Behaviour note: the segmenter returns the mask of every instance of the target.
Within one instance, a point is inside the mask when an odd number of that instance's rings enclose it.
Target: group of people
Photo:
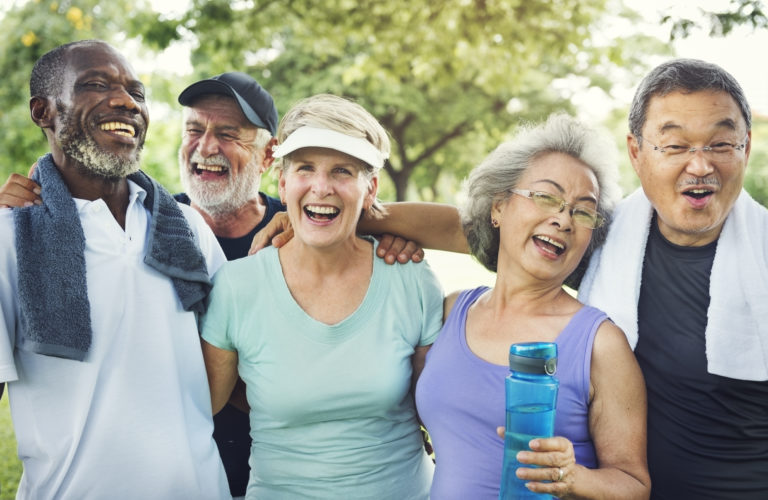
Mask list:
[[[498,498],[503,450],[504,388],[509,344],[530,341],[556,341],[560,355],[555,437],[532,439],[517,472],[531,491],[566,498],[763,498],[768,483],[768,328],[764,319],[768,284],[768,213],[742,189],[751,143],[751,112],[739,84],[723,69],[702,61],[679,59],[659,65],[642,81],[633,100],[626,146],[642,187],[620,202],[614,149],[601,133],[566,115],[555,115],[500,145],[468,176],[465,207],[377,201],[378,176],[391,148],[386,132],[366,109],[341,97],[320,94],[298,102],[279,122],[271,95],[245,73],[226,73],[191,84],[178,98],[185,109],[179,168],[186,193],[173,197],[137,168],[149,119],[143,87],[125,58],[103,41],[84,41],[60,46],[42,57],[32,70],[30,113],[48,139],[50,153],[39,159],[31,180],[14,174],[0,190],[0,217],[0,381],[7,382],[23,474],[16,498],[462,498]],[[495,284],[445,296],[414,242],[423,247],[469,252],[497,276]],[[284,212],[294,236],[245,259],[253,236]],[[279,170],[279,200],[259,192],[260,177],[275,162]],[[419,424],[427,428],[434,448],[434,465],[424,451]],[[579,287],[578,300],[562,289],[565,282]],[[398,234],[378,241],[364,234]]]

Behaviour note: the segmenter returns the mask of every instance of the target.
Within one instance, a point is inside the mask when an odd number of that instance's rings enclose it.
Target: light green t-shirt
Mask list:
[[[247,385],[252,443],[250,460],[251,472],[246,498],[284,498],[427,499],[433,466],[424,452],[410,387],[414,346],[432,345],[441,327],[443,293],[437,280],[427,263],[386,265],[380,258],[374,258],[372,279],[365,297],[355,312],[336,325],[326,325],[308,316],[293,299],[283,277],[277,250],[270,247],[251,257],[229,262],[216,274],[208,311],[202,322],[203,339],[216,347],[239,352],[238,372]]]

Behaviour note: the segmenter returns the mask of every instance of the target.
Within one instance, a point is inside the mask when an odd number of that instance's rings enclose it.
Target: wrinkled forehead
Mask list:
[[[184,122],[194,122],[203,121],[222,125],[237,126],[246,129],[255,129],[259,128],[250,123],[235,100],[231,97],[219,94],[206,94],[198,97],[188,106],[184,106],[182,111]]]
[[[132,67],[125,57],[108,44],[98,44],[76,45],[68,50],[65,57],[64,78],[77,78],[87,73],[102,73],[111,77],[137,84],[142,84]]]
[[[656,95],[651,98],[648,104],[646,119],[643,129],[643,134],[656,134],[665,135],[671,133],[712,133],[721,131],[746,134],[747,130],[746,122],[736,101],[731,95],[723,91],[704,91],[690,92],[677,91],[662,95]]]

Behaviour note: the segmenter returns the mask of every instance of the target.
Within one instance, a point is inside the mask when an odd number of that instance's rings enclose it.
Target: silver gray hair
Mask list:
[[[472,253],[487,269],[496,272],[499,248],[499,230],[491,225],[491,208],[495,201],[508,199],[511,195],[510,190],[517,187],[521,177],[537,158],[550,153],[562,153],[581,161],[593,171],[597,179],[599,190],[597,210],[606,220],[606,224],[594,230],[590,244],[579,266],[566,283],[571,284],[579,281],[588,260],[595,248],[604,243],[614,207],[621,197],[621,190],[618,183],[617,152],[616,145],[606,133],[600,132],[565,114],[553,114],[541,125],[523,127],[512,140],[502,143],[472,171],[464,184],[466,201],[460,211],[463,229]]]
[[[629,117],[629,130],[636,137],[640,137],[647,117],[647,109],[652,98],[656,96],[663,97],[674,92],[690,93],[703,91],[726,92],[732,97],[739,108],[745,121],[747,131],[751,130],[751,111],[743,90],[735,78],[722,68],[714,64],[694,59],[674,59],[661,64],[648,73],[638,86],[631,105]]]

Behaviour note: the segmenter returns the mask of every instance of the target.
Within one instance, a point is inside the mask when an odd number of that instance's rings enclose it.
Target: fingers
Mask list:
[[[398,261],[402,263],[407,262],[409,259],[416,263],[421,262],[424,258],[424,250],[420,247],[413,241],[407,241],[404,249],[400,253],[398,257]]]
[[[388,234],[382,234],[379,238],[379,244],[377,250],[377,256],[384,259],[387,264],[393,264],[395,261],[397,256],[404,245],[402,241],[400,242],[401,248],[393,248],[393,245],[398,244],[394,235]]]
[[[254,236],[248,255],[252,255],[267,246],[271,244],[279,248],[289,241],[293,236],[293,231],[287,213],[281,212],[274,215],[271,221]]]
[[[403,238],[389,234],[382,234],[379,238],[379,244],[377,250],[377,256],[384,259],[387,264],[394,264],[396,260],[401,263],[405,263],[409,261],[418,262],[422,261],[424,257],[424,250],[414,242],[406,240]]]
[[[542,467],[558,467],[563,464],[567,464],[575,462],[575,458],[573,448],[571,442],[567,439],[559,436],[551,438],[537,438],[530,441],[529,444],[531,451],[520,451],[517,456],[518,461],[525,464],[536,465]]]
[[[27,178],[14,172],[0,188],[0,207],[22,207],[42,204],[42,200],[40,197],[41,190],[39,185]]]
[[[283,246],[294,237],[294,231],[289,221],[283,232],[272,238],[272,245],[278,248]]]
[[[529,444],[532,451],[522,451],[518,453],[517,458],[521,463],[533,465],[537,467],[521,467],[517,469],[516,474],[518,478],[527,481],[526,486],[529,490],[539,493],[545,493],[559,497],[567,495],[571,490],[575,474],[578,468],[575,462],[575,457],[572,444],[568,439],[561,437],[539,438],[531,440]]]

